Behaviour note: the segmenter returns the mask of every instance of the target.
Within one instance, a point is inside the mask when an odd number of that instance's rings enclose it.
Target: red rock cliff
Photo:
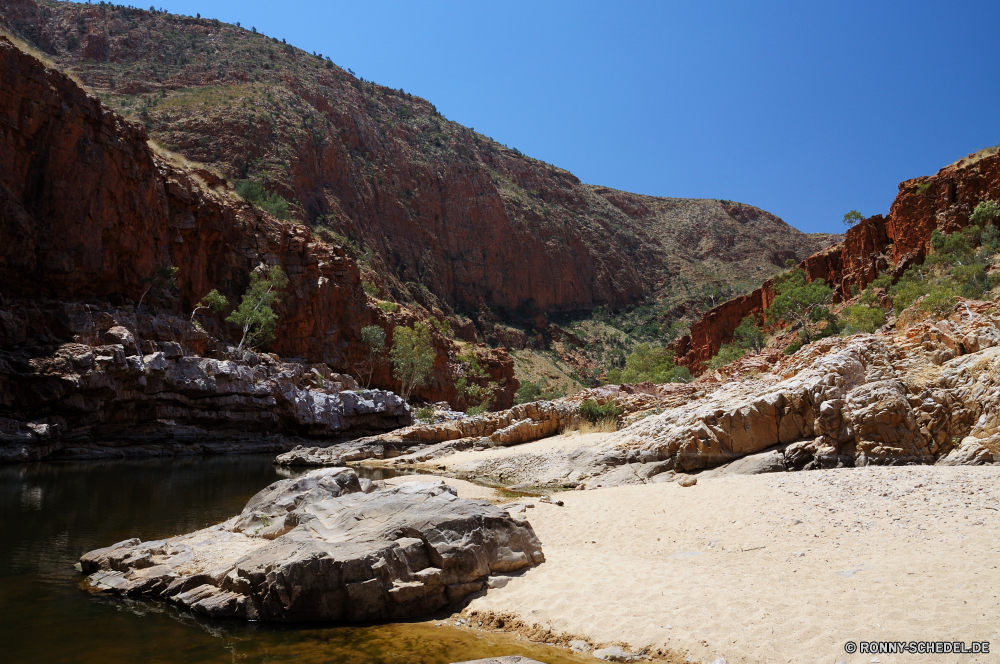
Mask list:
[[[142,292],[141,280],[161,266],[177,266],[178,295],[163,304],[185,313],[206,293],[215,287],[235,301],[245,288],[251,271],[262,265],[282,265],[291,283],[280,309],[279,327],[271,351],[329,365],[334,370],[352,374],[363,353],[359,340],[361,327],[374,323],[390,330],[393,322],[363,293],[358,265],[339,248],[317,240],[307,228],[271,218],[243,204],[200,187],[187,174],[156,159],[143,128],[124,120],[62,75],[0,38],[0,284],[5,297],[75,299],[123,297],[138,301]],[[452,383],[452,343],[441,336],[435,342],[440,354],[432,382],[415,396],[462,405]],[[493,379],[506,379],[507,388],[496,405],[509,406],[516,385],[511,357],[499,350],[483,354]],[[378,386],[395,387],[386,365],[375,374]]]
[[[935,229],[950,233],[966,226],[973,209],[982,200],[1000,198],[1000,153],[979,153],[940,170],[937,174],[904,181],[887,217],[877,215],[864,220],[848,231],[843,242],[813,255],[799,263],[811,279],[824,279],[835,288],[835,301],[850,293],[852,286],[862,289],[891,264],[898,270],[922,261],[928,249],[931,235]],[[732,341],[734,330],[745,316],[763,312],[773,301],[772,281],[768,280],[752,293],[726,302],[710,311],[691,327],[691,334],[677,340],[674,345],[679,362],[697,375],[705,370],[703,363],[716,354],[722,344]]]

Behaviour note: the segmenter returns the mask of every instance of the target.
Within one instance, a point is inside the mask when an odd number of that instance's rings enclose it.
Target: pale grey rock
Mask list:
[[[418,617],[456,603],[484,587],[488,580],[544,561],[541,546],[529,524],[484,501],[461,501],[447,485],[415,483],[379,488],[366,494],[354,471],[346,468],[326,468],[274,483],[251,498],[241,514],[221,524],[170,539],[147,542],[131,539],[85,554],[79,562],[90,586],[98,591],[161,598],[213,617],[279,621],[345,621],[398,620]]]
[[[646,658],[640,654],[630,653],[617,646],[612,646],[595,650],[592,653],[595,658],[612,662],[630,662],[642,660]]]

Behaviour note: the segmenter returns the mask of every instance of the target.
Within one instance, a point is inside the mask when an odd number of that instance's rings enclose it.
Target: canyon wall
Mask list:
[[[178,267],[175,290],[149,293],[144,302],[158,308],[189,314],[197,301],[215,287],[235,304],[254,270],[280,264],[291,283],[278,307],[279,321],[272,352],[326,365],[340,373],[353,373],[366,354],[359,337],[362,326],[376,324],[391,332],[394,325],[413,323],[412,316],[383,313],[362,290],[359,267],[341,248],[318,240],[306,226],[275,219],[230,197],[209,190],[189,174],[156,157],[143,127],[126,121],[64,75],[44,65],[0,37],[0,293],[16,300],[53,299],[117,303],[139,303],[145,288],[143,281],[169,265]],[[430,384],[416,391],[415,397],[463,404],[453,385],[454,343],[435,332],[434,341],[439,354]],[[503,351],[479,351],[492,379],[505,381],[497,405],[508,406],[517,387],[511,358]],[[382,387],[398,387],[384,362],[377,370],[373,383]],[[208,320],[212,332],[239,339],[222,320]]]
[[[887,216],[877,215],[862,221],[848,231],[843,242],[816,253],[797,264],[807,273],[809,280],[824,279],[834,288],[834,301],[850,296],[852,288],[863,289],[881,273],[891,268],[897,274],[913,264],[922,262],[928,250],[932,232],[936,229],[950,233],[965,227],[976,205],[985,199],[1000,199],[1000,152],[986,150],[947,166],[934,175],[903,181]],[[717,353],[722,344],[731,342],[736,328],[745,316],[763,313],[774,299],[773,280],[768,280],[761,287],[746,295],[728,301],[710,310],[691,327],[691,333],[677,340],[673,345],[679,363],[695,374],[703,373],[705,363]]]
[[[496,321],[527,323],[538,313],[570,313],[603,305],[616,309],[652,299],[671,307],[702,308],[709,288],[744,291],[774,274],[787,258],[801,259],[840,238],[821,234],[803,234],[764,210],[728,201],[650,197],[584,184],[570,172],[535,159],[443,117],[429,101],[358,78],[328,61],[263,34],[213,20],[112,5],[0,0],[0,21],[97,92],[113,107],[143,124],[157,142],[234,180],[253,179],[288,199],[293,214],[368,259],[366,277],[398,302],[420,303],[427,311],[467,313],[487,340]]]

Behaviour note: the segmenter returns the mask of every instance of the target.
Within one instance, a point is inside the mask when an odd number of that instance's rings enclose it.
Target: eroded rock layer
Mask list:
[[[910,266],[922,262],[928,251],[931,235],[935,228],[949,234],[968,225],[970,215],[980,201],[1000,198],[1000,153],[976,154],[940,170],[937,174],[904,181],[887,217],[877,215],[862,221],[848,231],[843,242],[814,254],[799,263],[810,279],[824,279],[834,288],[836,300],[850,295],[852,288],[862,289],[891,266],[897,275]],[[705,369],[704,363],[717,353],[722,344],[732,342],[734,331],[745,316],[763,313],[775,299],[771,280],[767,280],[761,287],[746,295],[730,300],[711,310],[692,326],[690,335],[681,338],[674,344],[678,363],[688,367],[693,374],[701,374]]]
[[[531,525],[484,501],[461,500],[444,484],[409,483],[392,487],[376,486],[345,468],[328,468],[274,483],[254,496],[239,515],[219,525],[169,539],[147,542],[131,539],[85,554],[80,561],[90,587],[98,591],[165,599],[212,617],[278,621],[345,621],[398,620],[418,617],[457,602],[484,587],[490,575],[518,570],[545,560]]]
[[[277,307],[278,324],[270,351],[304,364],[323,364],[336,373],[356,375],[368,356],[359,336],[364,325],[382,326],[391,345],[394,326],[414,324],[413,314],[382,312],[363,290],[358,266],[341,248],[321,242],[304,226],[277,220],[228,195],[215,193],[193,176],[155,157],[143,126],[129,123],[67,78],[0,38],[0,240],[0,349],[11,351],[10,363],[27,352],[33,362],[58,365],[57,349],[66,342],[100,345],[99,337],[79,333],[76,318],[91,316],[99,334],[118,324],[140,339],[147,338],[134,325],[135,313],[187,318],[203,296],[215,287],[235,306],[254,272],[280,265],[290,282]],[[416,398],[464,404],[454,385],[456,346],[434,329],[433,342],[437,356],[430,381],[415,391]],[[228,310],[219,316],[203,310],[198,318],[206,334],[185,332],[187,353],[202,354],[239,341],[241,331],[223,320]],[[511,358],[503,350],[474,350],[487,375],[483,380],[498,382],[497,403],[508,406],[517,387]],[[399,387],[386,361],[375,366],[372,384],[389,390]],[[176,284],[149,289],[151,279],[173,265]],[[64,415],[51,403],[41,415]],[[27,376],[31,371],[14,369],[14,376]]]

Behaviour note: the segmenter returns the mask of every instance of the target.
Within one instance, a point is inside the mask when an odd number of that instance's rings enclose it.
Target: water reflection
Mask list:
[[[447,662],[506,654],[520,654],[551,663],[588,661],[565,651],[516,642],[508,635],[479,634],[473,630],[419,623],[358,627],[294,626],[207,620],[164,603],[96,596],[83,590],[74,565],[83,552],[131,537],[147,540],[176,535],[217,523],[237,513],[254,493],[281,477],[267,455],[168,459],[164,460],[32,464],[0,467],[0,511],[5,529],[0,541],[0,637],[4,661],[15,662],[284,662]],[[388,469],[358,469],[370,479],[383,479],[398,472]]]

